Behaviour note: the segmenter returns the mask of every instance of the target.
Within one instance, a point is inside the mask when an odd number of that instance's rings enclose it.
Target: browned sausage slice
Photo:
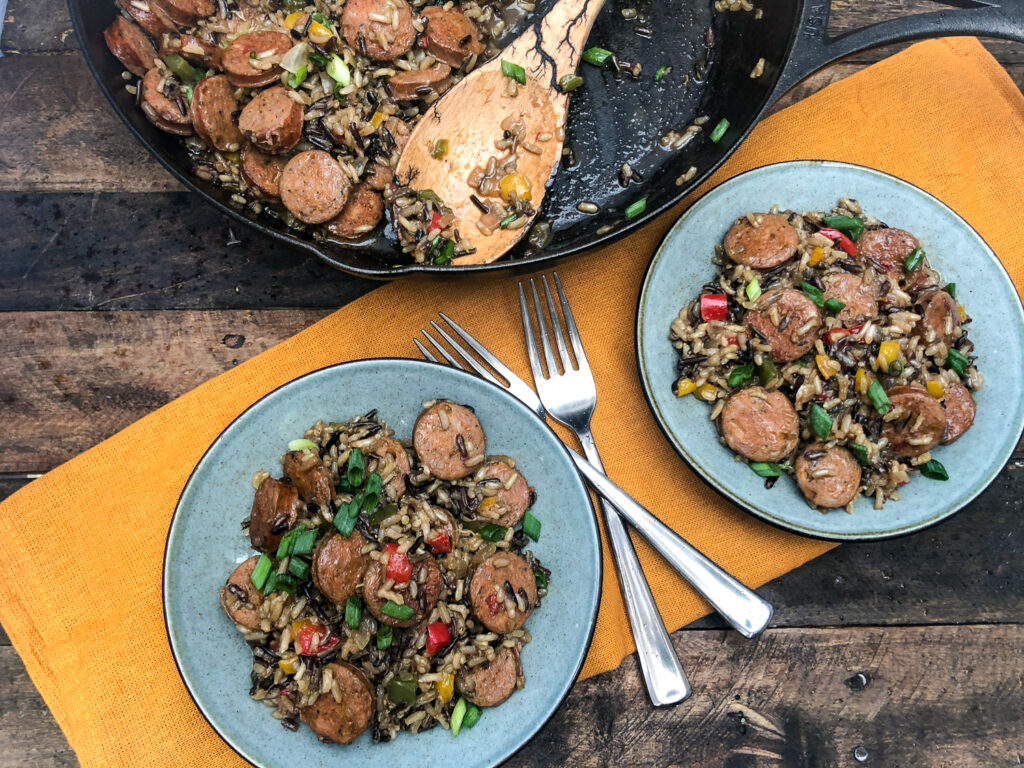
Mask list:
[[[286,89],[282,86],[275,86],[261,91],[243,108],[238,122],[239,128],[251,142],[263,151],[274,154],[286,152],[294,147],[301,138],[303,126],[303,106],[289,97]]]
[[[473,704],[483,707],[497,706],[507,700],[517,688],[518,679],[522,674],[521,663],[518,651],[514,648],[503,647],[497,651],[493,660],[477,667],[459,678],[459,688]]]
[[[145,76],[148,70],[152,67],[157,54],[152,43],[139,26],[121,16],[117,16],[113,22],[104,30],[104,39],[109,49],[121,62],[127,70],[140,77]]]
[[[786,395],[777,390],[769,392],[759,385],[737,391],[728,398],[720,415],[720,428],[727,445],[733,450],[752,461],[771,462],[778,461],[789,455],[797,447],[800,432],[798,416]]]
[[[357,531],[353,531],[348,538],[339,533],[333,533],[320,539],[314,551],[312,565],[312,579],[315,586],[327,597],[335,603],[344,603],[348,597],[358,594],[367,568],[373,562],[368,555],[362,554],[362,549],[370,542]]]
[[[281,200],[289,211],[298,219],[309,224],[321,224],[339,214],[343,209],[350,195],[351,182],[336,160],[327,152],[319,150],[301,152],[290,159],[283,172],[280,181]]]
[[[969,390],[961,384],[955,383],[946,388],[944,402],[946,417],[946,426],[941,440],[941,444],[949,444],[956,440],[973,425],[976,413],[976,404]]]
[[[413,446],[420,460],[435,477],[445,480],[455,480],[466,476],[482,463],[486,447],[485,435],[478,419],[470,408],[447,401],[440,401],[421,412],[414,425]]]
[[[890,389],[887,394],[891,404],[891,411],[886,416],[882,434],[888,441],[892,450],[908,457],[916,457],[934,448],[944,435],[946,427],[946,413],[937,400],[924,388],[913,386],[898,386]]]
[[[753,215],[756,226],[745,216],[735,221],[724,238],[723,245],[726,253],[733,261],[758,269],[767,269],[780,265],[794,256],[799,243],[799,237],[797,232],[784,216],[775,214],[757,213]]]
[[[485,497],[479,508],[479,514],[505,527],[512,527],[518,523],[532,504],[533,494],[527,482],[520,472],[501,461],[493,461],[484,465],[483,480],[492,479],[500,481],[497,494],[491,497]]]
[[[798,485],[805,496],[812,504],[825,508],[844,507],[857,496],[861,478],[861,469],[856,459],[849,450],[841,446],[827,447],[821,443],[814,443],[806,447],[797,458],[795,465],[795,474]]]
[[[210,0],[146,0],[150,5],[158,8],[166,14],[172,21],[185,27],[192,26],[198,19],[212,15],[215,11],[214,3]]]
[[[346,0],[341,19],[343,36],[352,48],[377,61],[391,61],[409,52],[414,44],[416,34],[411,7],[406,0]]]
[[[383,197],[366,184],[360,184],[354,190],[342,213],[327,223],[325,227],[330,234],[336,237],[344,239],[357,239],[372,231],[380,221],[384,212],[384,204]]]
[[[190,111],[196,133],[217,149],[223,151],[238,151],[242,142],[242,136],[235,122],[233,114],[239,107],[234,95],[235,88],[223,74],[201,79],[195,86]]]
[[[940,341],[948,345],[953,341],[955,330],[961,327],[961,320],[957,303],[946,291],[938,290],[924,295],[918,300],[923,309],[922,318],[915,329],[925,343],[929,344]]]
[[[247,142],[242,147],[240,159],[240,166],[242,175],[249,184],[257,188],[266,195],[275,198],[280,196],[280,177],[289,159],[280,156],[264,154]]]
[[[146,0],[118,0],[118,5],[126,12],[148,33],[156,40],[160,40],[164,34],[177,32],[177,26],[158,6],[149,4]],[[147,67],[152,65],[152,61]]]
[[[447,10],[440,6],[427,6],[422,9],[421,14],[427,21],[424,35],[427,45],[427,51],[436,58],[454,68],[459,68],[472,53],[478,55],[484,52],[484,45],[480,38],[480,34],[476,24],[463,13],[454,9]]]
[[[451,73],[451,67],[445,63],[439,62],[431,68],[410,71],[400,70],[388,78],[388,86],[395,99],[402,101],[421,99],[434,92],[442,92]]]
[[[260,31],[239,35],[222,53],[221,64],[230,81],[237,86],[256,87],[267,85],[279,79],[282,70],[278,65],[282,58],[292,46],[291,38],[287,34],[276,31]]]
[[[270,477],[263,480],[256,492],[250,516],[249,535],[254,548],[268,552],[276,551],[282,535],[295,523],[298,513],[300,502],[296,488]]]
[[[386,495],[392,501],[397,501],[405,492],[406,487],[405,478],[411,468],[411,464],[408,454],[403,446],[397,441],[388,437],[380,437],[374,444],[372,451],[379,459],[376,471],[381,477]]]
[[[836,298],[846,306],[836,315],[843,324],[855,323],[875,317],[878,312],[878,299],[874,283],[866,283],[859,276],[844,272],[839,272],[826,276],[823,281],[825,288],[823,295],[825,299]]]
[[[182,135],[191,135],[193,131],[191,119],[184,95],[180,93],[173,101],[160,89],[165,80],[165,75],[155,67],[147,72],[141,83],[141,107],[145,115],[152,123],[166,132]]]
[[[520,628],[532,612],[537,602],[536,578],[531,567],[523,557],[510,552],[499,551],[485,560],[476,567],[470,580],[469,595],[474,615],[492,632],[503,634]]]
[[[856,242],[858,250],[857,258],[868,262],[895,279],[900,279],[905,275],[904,260],[918,245],[916,238],[910,233],[902,229],[888,228],[865,231]]]
[[[312,704],[300,710],[300,716],[313,732],[326,741],[343,744],[351,744],[367,729],[374,715],[375,699],[373,687],[361,670],[346,662],[334,662],[325,666],[322,674],[329,672],[332,679],[332,690],[320,695]]]
[[[335,498],[334,487],[329,469],[321,464],[319,456],[313,451],[302,450],[287,452],[282,459],[282,468],[284,473],[292,482],[304,502],[311,502],[324,507]]]
[[[202,39],[190,34],[173,32],[161,35],[160,53],[161,57],[171,54],[179,55],[188,61],[203,67],[220,67],[220,60],[223,50],[216,44]]]
[[[444,585],[444,578],[432,556],[428,556],[412,561],[413,567],[410,581],[403,584],[396,584],[390,589],[404,600],[403,604],[415,609],[415,613],[410,619],[400,620],[382,613],[382,608],[389,598],[378,593],[385,585],[386,562],[376,562],[369,566],[364,575],[363,597],[368,608],[379,621],[390,626],[404,628],[411,627],[423,621],[434,608]],[[416,597],[412,596],[410,585],[416,582]]]
[[[251,581],[251,576],[259,559],[259,554],[249,558],[237,566],[219,592],[221,606],[230,619],[237,624],[250,629],[258,629],[260,624],[259,607],[262,600],[262,594]]]
[[[812,347],[821,323],[819,311],[812,300],[800,291],[790,288],[777,288],[765,292],[757,302],[757,308],[746,313],[746,324],[771,346],[773,359],[777,362],[791,362],[809,351]]]

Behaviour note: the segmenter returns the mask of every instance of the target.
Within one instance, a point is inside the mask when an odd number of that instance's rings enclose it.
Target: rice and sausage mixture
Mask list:
[[[374,741],[388,741],[404,728],[414,733],[440,725],[454,734],[475,724],[484,707],[497,706],[525,684],[519,652],[532,639],[524,623],[547,593],[549,573],[525,546],[539,537],[540,523],[529,511],[536,496],[510,456],[487,456],[485,432],[471,408],[445,400],[427,402],[415,425],[411,447],[401,444],[374,412],[339,423],[316,423],[282,456],[280,479],[263,470],[252,476],[256,491],[251,513],[242,525],[258,553],[240,564],[219,592],[222,607],[253,651],[250,696],[265,703],[283,726],[296,731],[301,719],[324,741],[349,744],[369,727]]]
[[[692,395],[709,403],[722,441],[771,486],[781,475],[792,475],[810,505],[823,509],[844,507],[850,513],[859,495],[870,497],[878,509],[917,473],[943,481],[949,473],[931,451],[958,438],[973,424],[976,407],[972,393],[982,386],[967,328],[971,319],[956,298],[956,288],[931,267],[923,247],[914,235],[866,215],[855,200],[843,199],[831,212],[772,211],[747,214],[734,222],[712,256],[717,274],[671,324],[670,338],[679,355],[675,395]]]

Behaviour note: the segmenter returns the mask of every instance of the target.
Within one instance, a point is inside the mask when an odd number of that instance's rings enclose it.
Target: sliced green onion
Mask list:
[[[310,563],[304,559],[297,557],[292,557],[289,561],[288,572],[301,581],[306,581],[310,575]]]
[[[467,728],[472,728],[479,720],[482,714],[482,709],[474,705],[470,705],[463,721],[463,726]]]
[[[821,290],[807,281],[801,282],[801,289],[813,302],[817,307],[824,307],[824,298]]]
[[[507,531],[506,527],[495,524],[489,524],[480,530],[479,535],[486,540],[492,542],[499,542],[503,540]]]
[[[625,219],[628,221],[644,213],[646,209],[647,198],[645,197],[634,202],[627,207],[625,211]]]
[[[295,537],[304,529],[294,528],[283,535],[279,542],[279,545],[276,554],[277,559],[280,559],[292,553],[293,544]]]
[[[538,570],[534,570],[535,582],[538,589],[546,589],[548,586],[548,581],[546,575],[542,572]]]
[[[378,629],[376,636],[376,645],[379,650],[385,650],[391,645],[393,638],[393,628],[389,625],[381,624]]]
[[[312,441],[304,438],[290,441],[288,444],[288,451],[301,451],[307,449],[314,450],[318,450],[318,445]]]
[[[501,66],[502,74],[505,76],[515,80],[519,83],[525,85],[526,83],[526,76],[524,68],[517,64],[501,59]]]
[[[824,300],[823,307],[829,312],[833,314],[837,314],[846,307],[845,303],[834,297]]]
[[[360,500],[358,497],[341,505],[335,515],[333,522],[336,529],[343,535],[347,537],[351,535],[358,517]]]
[[[360,624],[362,613],[362,602],[359,597],[353,595],[347,598],[345,606],[345,624],[352,629],[358,629]]]
[[[416,192],[416,196],[418,200],[431,200],[438,203],[442,202],[440,198],[434,190],[430,188],[425,188]]]
[[[418,687],[418,675],[406,671],[398,673],[387,685],[386,689],[388,697],[393,703],[411,705],[415,703]]]
[[[367,484],[362,496],[360,507],[362,511],[368,512],[375,509],[379,503],[382,482],[379,474],[375,472],[370,474]]]
[[[291,547],[291,553],[295,555],[305,555],[310,554],[313,550],[318,533],[317,529],[304,529],[298,528]]]
[[[762,292],[758,278],[755,278],[746,285],[745,292],[749,301],[756,301],[761,296]]]
[[[654,76],[655,81],[658,82],[662,81],[666,75],[667,75],[672,71],[672,67],[667,65],[661,65],[657,70]]]
[[[452,736],[457,736],[462,726],[467,707],[465,699],[461,696],[453,709],[450,722]]]
[[[191,64],[178,54],[169,54],[163,57],[163,60],[169,69],[184,82],[193,83],[201,79],[196,69]]]
[[[723,117],[716,125],[710,134],[709,138],[714,143],[718,143],[722,138],[730,126],[729,120]]]
[[[361,485],[365,476],[365,463],[364,456],[361,450],[357,448],[353,448],[350,453],[347,463],[347,471],[346,476],[349,484],[353,487],[357,487]]]
[[[312,20],[324,26],[329,29],[333,29],[332,24],[328,17],[323,14],[319,12],[314,12],[312,15]]]
[[[272,593],[276,588],[276,583],[279,575],[275,572],[270,575],[265,584],[263,591],[263,595],[266,596]]]
[[[602,67],[614,54],[609,50],[594,46],[584,51],[582,55],[583,61],[595,66]]]
[[[505,229],[513,222],[518,218],[518,214],[513,213],[501,220],[499,224],[501,229]]]
[[[904,367],[903,363],[899,360],[895,360],[888,364],[887,371],[888,375],[893,376],[897,376],[903,371]]]
[[[956,282],[950,282],[942,289],[954,299],[956,298]]]
[[[251,581],[257,590],[261,590],[265,585],[272,569],[273,565],[272,559],[265,553],[262,553],[250,577]]]
[[[293,73],[288,73],[286,80],[288,86],[293,89],[297,89],[306,78],[307,74],[307,67],[303,66]]]
[[[443,138],[437,140],[431,151],[431,157],[435,159],[440,160],[444,158],[448,151],[448,140]]]
[[[949,479],[948,473],[943,465],[939,461],[932,459],[921,466],[921,474],[931,479],[940,480],[944,481]]]
[[[326,67],[326,72],[339,86],[344,87],[348,86],[351,81],[351,70],[338,54],[333,54]]]
[[[445,238],[439,254],[433,259],[433,264],[438,265],[444,265],[451,261],[454,253],[455,244],[454,240]]]
[[[763,356],[762,361],[757,367],[758,379],[762,386],[766,386],[778,376],[778,371],[773,361],[767,356]]]
[[[908,273],[913,271],[918,268],[923,261],[925,256],[924,250],[920,248],[916,248],[905,258],[904,263],[905,268]]]
[[[865,466],[872,466],[869,457],[869,449],[865,446],[857,443],[853,443],[848,446],[859,462]]]
[[[828,227],[839,230],[848,236],[851,240],[856,241],[864,231],[865,227],[864,223],[859,217],[853,216],[840,215],[823,217],[823,223]]]
[[[527,511],[523,518],[523,531],[529,538],[535,542],[539,540],[541,529],[541,522],[528,511]]]
[[[812,431],[822,440],[827,440],[833,425],[833,420],[826,410],[816,403],[811,406],[809,417],[809,421]]]
[[[728,375],[727,381],[729,388],[734,388],[742,386],[748,383],[753,378],[754,366],[749,364],[733,368]]]
[[[965,375],[969,362],[968,358],[955,349],[950,349],[947,355],[947,364],[949,368],[953,370],[962,377]]]
[[[187,85],[182,87],[185,93],[187,102],[189,104],[191,104],[193,96],[194,89],[190,86]]]
[[[752,462],[748,465],[752,471],[759,476],[765,478],[778,477],[784,474],[784,471],[780,465],[776,463],[762,462]]]
[[[583,78],[577,74],[568,74],[559,79],[559,86],[562,92],[569,92],[583,85]]]
[[[869,386],[867,392],[868,397],[877,412],[883,416],[891,410],[891,404],[881,384],[877,380],[873,380]]]
[[[320,67],[325,67],[328,61],[326,57],[319,53],[314,51],[309,54],[309,59],[316,65]]]
[[[405,621],[411,618],[415,615],[415,610],[407,605],[400,605],[388,599],[381,608],[381,612],[385,615],[401,621]]]
[[[264,591],[264,596],[276,591],[285,592],[289,594],[296,594],[297,583],[292,575],[275,573],[269,580]]]

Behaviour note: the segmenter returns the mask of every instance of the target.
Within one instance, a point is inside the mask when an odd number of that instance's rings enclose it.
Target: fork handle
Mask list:
[[[624,518],[689,582],[708,603],[739,632],[749,638],[760,634],[767,626],[773,614],[772,606],[705,556],[605,476],[603,472],[577,453],[570,451],[577,468],[590,484],[619,510]]]

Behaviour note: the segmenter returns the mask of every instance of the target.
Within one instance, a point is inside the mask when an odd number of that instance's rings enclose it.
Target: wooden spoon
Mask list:
[[[490,263],[505,254],[528,230],[534,216],[518,229],[497,229],[487,237],[475,226],[482,213],[469,197],[477,192],[467,182],[472,171],[493,156],[501,160],[508,152],[495,148],[495,142],[502,138],[501,122],[511,116],[526,123],[521,139],[539,148],[539,155],[519,148],[517,170],[531,185],[530,202],[535,212],[540,208],[548,182],[560,160],[563,147],[568,95],[559,88],[559,79],[575,73],[587,36],[605,0],[559,0],[553,8],[494,58],[456,84],[428,109],[413,131],[395,169],[398,182],[419,189],[432,189],[454,212],[460,234],[476,248],[475,253],[455,258],[451,263],[459,265]],[[516,96],[508,95],[509,79],[502,72],[502,60],[521,66],[526,71],[526,85],[516,84]],[[440,161],[430,155],[440,138],[448,141],[448,151]]]

